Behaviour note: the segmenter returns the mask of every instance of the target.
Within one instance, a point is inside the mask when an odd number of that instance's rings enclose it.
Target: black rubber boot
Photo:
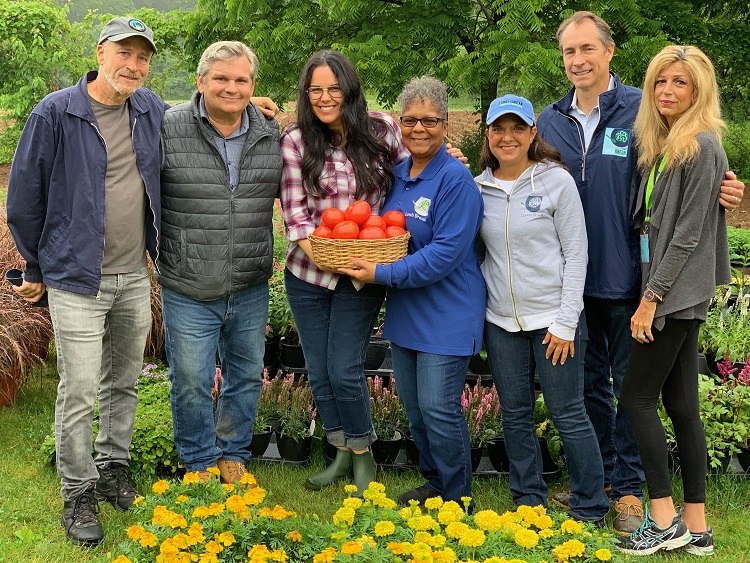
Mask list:
[[[362,453],[356,453],[352,452],[352,463],[354,478],[354,483],[357,487],[357,492],[352,496],[361,497],[363,493],[368,487],[371,482],[376,480],[376,464],[370,450]]]
[[[337,453],[333,462],[324,470],[307,478],[305,483],[305,487],[310,490],[320,490],[340,480],[347,478],[351,475],[352,465],[352,454],[351,450],[337,448]]]

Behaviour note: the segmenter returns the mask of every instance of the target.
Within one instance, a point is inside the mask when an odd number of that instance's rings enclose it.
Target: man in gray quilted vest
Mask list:
[[[162,228],[158,262],[170,382],[175,444],[187,471],[198,473],[202,483],[212,478],[208,469],[218,467],[222,483],[237,483],[244,474],[262,380],[265,331],[268,308],[268,280],[272,272],[273,253],[272,212],[282,170],[278,123],[267,119],[251,101],[258,64],[257,56],[245,45],[236,41],[224,41],[211,44],[199,59],[197,82],[198,90],[189,101],[166,111],[162,128],[163,163],[161,176]],[[220,389],[215,404],[212,394],[217,376],[216,360],[217,352],[221,363]]]

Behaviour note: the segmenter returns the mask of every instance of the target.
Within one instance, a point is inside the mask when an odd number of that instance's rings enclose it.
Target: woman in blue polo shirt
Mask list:
[[[412,156],[394,168],[395,180],[382,211],[398,210],[404,213],[410,237],[408,257],[388,265],[379,265],[353,258],[354,268],[343,271],[354,279],[388,286],[384,337],[391,341],[397,389],[409,419],[410,430],[419,451],[419,468],[426,483],[397,497],[400,503],[408,504],[410,500],[424,501],[435,496],[462,503],[462,497],[471,497],[471,463],[468,431],[461,407],[461,396],[470,357],[481,348],[486,296],[485,286],[474,250],[474,241],[479,229],[483,207],[482,198],[467,168],[447,153],[444,145],[447,129],[447,90],[443,83],[428,76],[410,80],[398,98],[403,114],[400,119],[403,141]]]

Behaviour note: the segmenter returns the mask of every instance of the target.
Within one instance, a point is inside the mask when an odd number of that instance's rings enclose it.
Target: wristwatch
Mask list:
[[[655,293],[652,289],[646,288],[643,294],[643,298],[648,302],[662,302],[663,298],[659,295]]]

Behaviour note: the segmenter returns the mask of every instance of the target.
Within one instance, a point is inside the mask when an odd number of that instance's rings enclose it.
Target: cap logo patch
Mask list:
[[[131,19],[128,23],[129,27],[134,30],[139,32],[143,32],[147,29],[146,28],[145,24],[141,21],[137,19]]]

